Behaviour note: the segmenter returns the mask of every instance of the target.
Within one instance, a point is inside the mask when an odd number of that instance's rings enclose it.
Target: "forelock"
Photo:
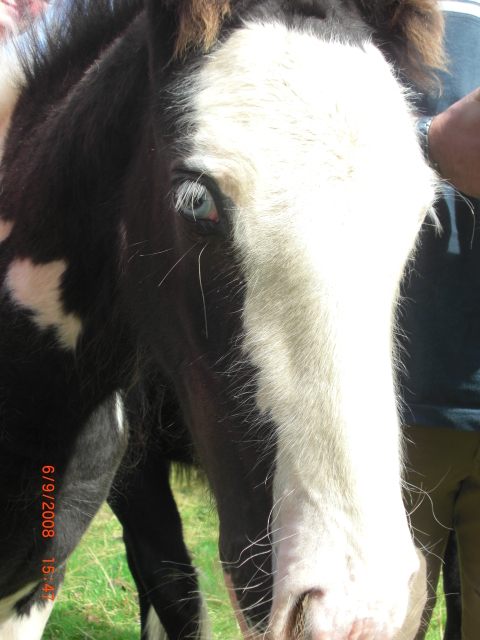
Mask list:
[[[175,46],[175,56],[182,59],[190,49],[201,49],[208,51],[216,41],[224,20],[230,15],[230,0],[167,0],[167,5],[174,6],[176,10],[178,25],[178,31]]]

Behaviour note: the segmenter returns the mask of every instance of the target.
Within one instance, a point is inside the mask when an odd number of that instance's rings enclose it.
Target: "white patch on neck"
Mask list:
[[[10,234],[12,230],[14,225],[12,221],[8,221],[0,219],[0,243],[4,241]]]
[[[41,640],[44,629],[54,605],[54,601],[46,600],[46,604],[41,606],[34,604],[31,609],[29,614],[20,616],[16,615],[0,625],[0,640]]]
[[[59,260],[44,264],[35,264],[29,258],[14,260],[9,267],[5,282],[13,300],[21,307],[34,312],[34,320],[39,328],[43,329],[54,327],[61,346],[66,349],[74,349],[82,328],[81,320],[75,313],[65,313],[61,299],[61,282],[68,264],[64,260]]]
[[[387,63],[373,45],[366,43],[362,49],[291,30],[280,24],[256,24],[238,30],[210,56],[198,74],[186,81],[194,111],[184,117],[191,126],[193,151],[187,166],[210,174],[237,207],[231,213],[236,245],[242,259],[246,283],[244,315],[245,349],[258,371],[257,407],[270,412],[277,426],[278,448],[274,489],[276,542],[276,575],[270,634],[277,640],[284,640],[293,603],[310,591],[308,615],[313,637],[347,637],[355,630],[372,626],[372,634],[390,639],[401,626],[407,609],[409,579],[418,566],[401,499],[399,434],[392,369],[394,310],[399,281],[434,194],[435,175],[424,163],[413,129],[411,111]]]
[[[18,601],[27,595],[34,589],[38,582],[32,582],[27,585],[17,592],[0,600],[0,631],[4,622],[10,618],[15,614],[15,610],[14,606]],[[4,640],[3,637],[0,633],[0,639]]]

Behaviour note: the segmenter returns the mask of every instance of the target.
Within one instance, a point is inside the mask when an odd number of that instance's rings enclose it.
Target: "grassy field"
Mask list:
[[[140,640],[139,612],[135,587],[129,572],[123,544],[121,527],[106,504],[101,510],[90,529],[69,561],[66,582],[58,598],[44,635],[44,640]],[[217,550],[218,520],[203,485],[186,487],[183,483],[175,483],[175,495],[183,518],[185,538],[196,565],[200,570],[202,590],[206,597],[215,640],[241,640],[241,635],[232,613],[223,581]],[[443,636],[444,620],[444,601],[439,599],[427,640],[441,640]]]

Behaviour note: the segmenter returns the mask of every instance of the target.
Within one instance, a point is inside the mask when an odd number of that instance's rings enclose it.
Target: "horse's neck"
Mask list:
[[[62,393],[63,386],[71,386],[73,377],[78,381],[77,393],[69,392],[69,398],[78,394],[78,404],[95,402],[106,389],[121,385],[121,370],[132,355],[133,347],[128,344],[128,334],[118,309],[117,291],[120,212],[126,172],[138,141],[148,94],[148,61],[139,26],[134,24],[126,34],[111,45],[57,101],[35,100],[33,96],[46,93],[32,82],[21,93],[12,117],[3,160],[1,215],[8,223],[9,235],[0,246],[0,276],[13,304],[5,305],[0,315],[0,323],[12,334],[10,342],[17,341],[23,351],[10,357],[17,362],[20,377],[40,387],[49,379],[48,370],[66,369],[56,391],[45,389],[45,393]],[[32,323],[16,321],[12,308],[32,318]],[[10,351],[9,343],[0,338],[0,358]],[[16,383],[11,376],[0,383],[7,390]],[[49,295],[54,306],[44,307]],[[62,77],[57,81],[63,93]],[[72,356],[77,362],[72,369]]]
[[[45,90],[34,83],[28,84],[19,97],[11,122],[3,160],[2,216],[14,222],[16,230],[16,247],[37,262],[75,258],[77,247],[83,244],[94,261],[94,250],[109,252],[117,250],[118,243],[102,246],[114,227],[118,228],[121,195],[127,169],[139,139],[148,92],[148,64],[146,50],[138,25],[132,25],[129,31],[115,42],[65,90],[65,78],[57,78],[57,88],[51,88],[52,99],[37,99]],[[65,94],[59,99],[55,96],[59,93]]]
[[[100,192],[105,203],[112,177],[120,177],[133,153],[141,121],[145,94],[148,89],[148,66],[146,48],[139,17],[122,36],[118,38],[85,69],[63,63],[58,69],[57,59],[52,59],[50,67],[38,69],[22,91],[16,105],[5,153],[4,171],[7,175],[3,190],[32,193],[32,186],[38,183],[38,192],[30,206],[42,216],[70,216],[68,204],[77,205],[79,193],[83,201],[84,215],[89,206],[95,206],[94,200]],[[21,215],[23,207],[15,200],[11,213]],[[57,211],[56,202],[62,199],[62,212]],[[49,184],[55,184],[54,189],[47,188]],[[11,211],[2,211],[9,217]]]

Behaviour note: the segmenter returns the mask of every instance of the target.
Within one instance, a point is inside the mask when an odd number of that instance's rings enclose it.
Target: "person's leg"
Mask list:
[[[473,463],[471,475],[461,485],[454,509],[454,522],[456,531],[459,554],[462,598],[462,640],[477,640],[480,636],[480,434],[475,434],[477,438],[477,446],[476,457]]]
[[[461,482],[471,473],[473,460],[476,452],[474,446],[476,434],[448,429],[419,426],[407,426],[404,431],[406,439],[406,488],[404,492],[405,506],[409,515],[416,546],[424,553],[427,564],[427,604],[424,611],[421,627],[415,640],[422,640],[425,636],[436,600],[436,590],[443,556],[450,531],[453,526],[455,501],[460,490]]]

